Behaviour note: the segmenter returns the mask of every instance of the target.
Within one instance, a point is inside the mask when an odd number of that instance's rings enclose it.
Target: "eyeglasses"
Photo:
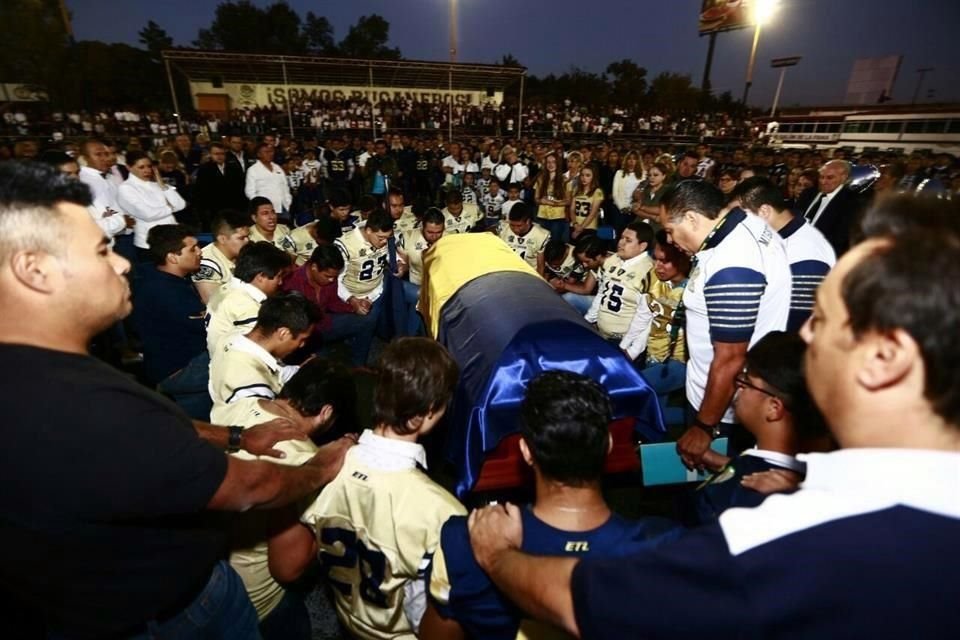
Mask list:
[[[736,376],[734,380],[735,386],[740,387],[749,388],[771,397],[780,398],[780,396],[776,393],[753,384],[749,380],[747,371],[745,370]]]

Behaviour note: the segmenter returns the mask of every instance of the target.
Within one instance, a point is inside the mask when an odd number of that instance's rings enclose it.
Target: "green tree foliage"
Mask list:
[[[612,100],[615,104],[624,105],[643,104],[646,100],[647,95],[646,69],[637,65],[634,61],[627,59],[609,64],[606,69],[606,73],[611,77]]]
[[[214,19],[209,28],[200,29],[194,45],[203,49],[220,50],[238,52],[287,54],[300,54],[306,52],[306,37],[301,33],[299,16],[292,10],[286,2],[278,2],[261,9],[248,0],[240,0],[236,2],[223,2],[217,6]]]
[[[401,59],[400,49],[387,47],[389,39],[389,22],[379,15],[373,14],[369,16],[361,16],[355,25],[350,28],[346,36],[339,45],[339,55],[354,58],[370,58],[396,60]]]
[[[334,31],[332,26],[326,17],[315,15],[312,11],[308,11],[303,26],[303,32],[306,42],[307,52],[316,55],[328,55],[336,52],[336,48],[333,35]]]
[[[68,42],[68,35],[58,3],[54,0],[1,0],[0,5],[0,37],[4,50],[0,58],[0,82],[30,83],[44,86],[52,93],[51,98],[56,98],[56,88],[63,73],[63,62]]]
[[[161,51],[172,48],[173,44],[173,39],[169,36],[165,30],[152,20],[149,20],[146,26],[138,32],[139,41],[147,50],[151,55],[151,59],[158,62],[161,60]]]

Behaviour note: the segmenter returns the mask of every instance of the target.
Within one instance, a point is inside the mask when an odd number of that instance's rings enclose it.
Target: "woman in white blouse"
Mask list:
[[[631,150],[624,155],[621,167],[614,176],[612,197],[617,208],[626,215],[631,215],[631,209],[633,202],[633,195],[642,180],[642,170],[637,152]]]
[[[156,225],[178,223],[173,213],[182,210],[186,207],[186,203],[175,188],[164,183],[158,171],[154,168],[152,160],[143,152],[136,151],[128,153],[127,159],[130,175],[118,189],[118,200],[121,207],[135,219],[134,234],[134,245],[139,249],[144,250],[148,248],[147,238],[150,229]]]

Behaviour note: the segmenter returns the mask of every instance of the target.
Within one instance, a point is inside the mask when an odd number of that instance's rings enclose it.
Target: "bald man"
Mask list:
[[[830,160],[819,169],[818,187],[806,190],[799,198],[795,214],[801,215],[824,235],[839,258],[849,247],[849,233],[858,216],[862,204],[858,195],[846,186],[850,176],[851,165],[847,160]]]

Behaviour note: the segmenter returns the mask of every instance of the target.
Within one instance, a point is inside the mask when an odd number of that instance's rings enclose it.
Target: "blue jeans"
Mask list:
[[[152,620],[145,623],[146,630],[135,635],[127,636],[128,640],[205,640],[211,638],[227,640],[260,640],[257,615],[240,577],[226,561],[220,561],[215,566],[206,587],[187,607],[172,617],[163,621]]]
[[[536,218],[536,222],[545,229],[550,232],[551,239],[555,240],[559,239],[565,242],[569,241],[570,224],[565,218],[555,219]]]
[[[401,284],[403,291],[403,300],[405,309],[402,315],[404,319],[404,324],[398,327],[400,335],[407,336],[420,336],[425,335],[425,331],[421,317],[418,312],[416,306],[419,299],[420,290],[420,286],[412,283],[406,280],[401,280]]]
[[[301,596],[288,588],[285,592],[283,598],[277,605],[260,623],[260,631],[264,640],[310,640],[312,636],[312,630],[309,612]]]
[[[208,351],[204,349],[180,370],[172,374],[158,384],[158,390],[163,393],[172,397],[175,403],[179,406],[193,419],[204,421],[209,421],[212,402],[208,389],[210,359]]]
[[[351,348],[351,363],[355,366],[365,366],[370,352],[382,299],[382,295],[373,306],[367,315],[362,315],[350,313],[332,313],[328,316],[331,320],[331,328],[321,333],[326,344],[342,341],[348,341]]]
[[[667,407],[668,394],[685,388],[686,363],[671,359],[663,363],[653,364],[642,370],[641,374],[650,386],[657,394],[665,424],[670,425],[685,424],[685,407]]]
[[[567,292],[562,295],[563,300],[565,301],[577,310],[581,315],[585,315],[589,309],[594,299],[593,295],[578,294],[570,292]]]

